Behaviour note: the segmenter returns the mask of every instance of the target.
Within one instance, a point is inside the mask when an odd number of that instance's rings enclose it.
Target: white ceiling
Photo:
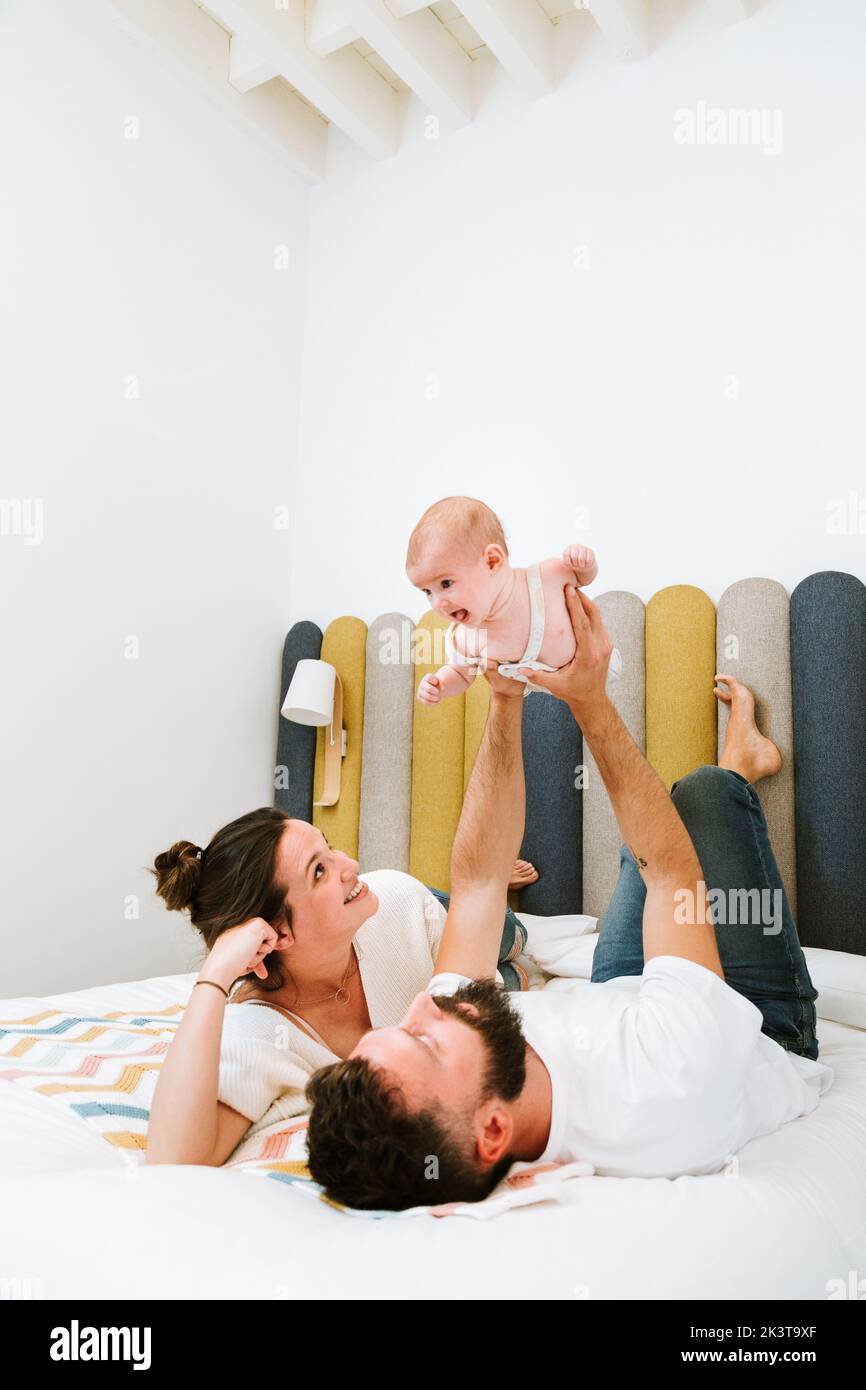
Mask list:
[[[447,131],[476,119],[472,68],[479,59],[498,63],[528,99],[540,98],[554,89],[557,33],[560,24],[596,24],[622,61],[645,58],[652,49],[650,0],[459,0],[437,0],[431,5],[419,0],[206,0],[110,0],[123,23],[200,86],[232,118],[257,132],[297,174],[314,183],[325,174],[328,124],[333,123],[375,159],[396,153],[408,95],[412,92]],[[746,18],[759,0],[703,0],[724,24]]]

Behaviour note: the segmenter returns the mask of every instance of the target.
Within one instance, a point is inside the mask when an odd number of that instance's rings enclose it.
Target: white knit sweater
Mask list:
[[[221,1044],[218,1099],[253,1121],[243,1140],[244,1145],[277,1121],[285,1121],[306,1113],[304,1091],[309,1076],[317,1069],[341,1059],[306,1034],[283,1013],[260,1004],[230,1002],[226,1005]],[[379,899],[378,911],[361,926],[354,940],[358,951],[360,974],[373,1027],[392,1026],[400,1020],[417,994],[425,989],[431,978],[446,916],[445,908],[422,883],[404,872],[380,869],[359,875]]]

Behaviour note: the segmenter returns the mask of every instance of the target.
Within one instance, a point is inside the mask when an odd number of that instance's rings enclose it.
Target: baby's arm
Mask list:
[[[564,550],[562,558],[565,564],[573,570],[576,578],[576,583],[582,587],[593,582],[598,573],[598,564],[594,551],[588,547],[575,544],[571,544]]]
[[[423,703],[433,705],[438,704],[441,699],[463,694],[474,681],[477,668],[446,665],[431,675],[424,676],[419,684],[418,691],[418,699]]]
[[[456,639],[458,632],[463,632],[471,650],[475,650],[476,638],[475,634],[455,626],[445,631],[445,655],[451,659],[432,675],[425,676],[419,684],[418,697],[423,703],[434,705],[439,703],[441,699],[464,694],[474,681],[479,668],[478,656],[473,657]]]

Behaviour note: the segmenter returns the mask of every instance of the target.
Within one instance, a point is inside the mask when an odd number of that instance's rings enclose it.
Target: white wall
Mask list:
[[[2,575],[2,905],[0,909],[0,995],[33,994],[193,968],[199,942],[184,918],[164,910],[144,867],[177,837],[204,844],[223,822],[271,800],[280,652],[290,609],[290,532],[274,529],[275,507],[292,504],[308,191],[251,138],[235,130],[124,31],[101,0],[7,0],[0,14],[2,388],[2,498],[44,500],[44,540],[30,547],[22,535],[0,535]],[[293,270],[274,269],[274,246],[290,245]],[[139,376],[140,400],[124,399],[125,377]],[[140,120],[140,139],[124,139],[124,123],[131,114]],[[128,895],[140,898],[140,919],[125,917]],[[138,660],[124,659],[129,635],[141,643]]]
[[[117,24],[104,0],[7,0],[0,12],[0,376],[3,407],[0,500],[42,499],[43,542],[1,533],[3,787],[0,995],[38,993],[192,967],[197,938],[156,900],[145,866],[177,837],[205,842],[225,820],[270,800],[281,641],[292,620],[423,608],[402,573],[406,538],[422,508],[455,490],[483,495],[503,515],[516,560],[527,562],[584,537],[600,551],[602,587],[628,587],[647,597],[667,582],[695,582],[716,599],[729,582],[754,572],[792,584],[817,567],[865,572],[863,535],[827,532],[827,501],[866,490],[863,407],[866,96],[860,65],[866,22],[859,0],[766,0],[748,23],[720,29],[704,3],[656,3],[658,46],[648,60],[621,66],[585,14],[572,15],[563,37],[576,48],[557,92],[532,104],[492,64],[479,68],[479,121],[433,142],[424,138],[425,111],[413,101],[400,155],[376,164],[332,131],[328,179],[310,195],[252,139],[228,124]],[[782,110],[783,148],[681,146],[674,141],[674,111],[699,104]],[[290,245],[292,271],[274,270],[274,246]],[[273,526],[278,506],[292,508],[294,535]],[[125,378],[139,377],[140,399],[124,399]],[[128,116],[140,118],[140,139],[123,139]],[[124,656],[129,636],[140,641],[138,660]],[[126,917],[129,896],[140,899],[140,918]]]
[[[696,583],[716,601],[729,582],[757,573],[791,586],[817,568],[842,568],[866,576],[866,535],[828,535],[827,502],[857,489],[866,510],[866,426],[864,422],[866,186],[865,10],[861,0],[766,0],[748,22],[721,28],[703,1],[654,5],[659,42],[647,60],[621,65],[585,13],[572,16],[575,57],[554,94],[529,103],[498,70],[473,126],[426,141],[423,109],[414,102],[403,147],[395,160],[373,164],[340,138],[332,139],[330,176],[312,195],[298,509],[291,616],[325,622],[345,611],[369,619],[396,607],[418,616],[424,606],[402,574],[407,534],[426,504],[458,491],[481,496],[501,513],[516,561],[526,563],[584,537],[600,554],[597,591],[625,587],[646,598],[669,582]],[[674,112],[699,104],[782,111],[782,149],[775,156],[756,146],[683,146],[674,140]],[[588,268],[575,269],[575,247],[587,247]],[[425,399],[429,376],[439,377],[438,399]],[[728,375],[738,378],[739,399],[726,399]],[[587,532],[575,525],[580,506],[590,512]]]

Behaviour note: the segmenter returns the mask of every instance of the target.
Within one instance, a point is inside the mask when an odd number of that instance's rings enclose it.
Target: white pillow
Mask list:
[[[527,941],[522,958],[524,964],[527,959],[548,975],[561,977],[589,979],[592,968],[592,957],[598,937],[598,919],[580,914],[566,914],[547,917],[520,912],[517,916],[527,931]],[[530,978],[530,987],[537,987],[538,982]]]
[[[582,936],[599,932],[599,918],[581,914],[565,914],[549,916],[539,915],[519,911],[514,914],[532,932],[541,931],[559,936]]]
[[[866,1030],[866,956],[821,948],[803,947],[812,982],[818,991],[816,1009],[818,1017]]]

